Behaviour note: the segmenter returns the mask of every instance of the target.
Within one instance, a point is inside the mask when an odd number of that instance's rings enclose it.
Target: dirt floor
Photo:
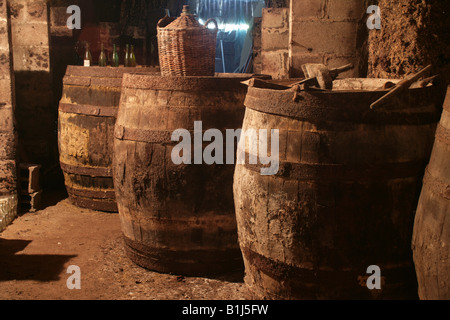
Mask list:
[[[53,194],[45,196],[48,202],[45,209],[34,213],[26,213],[20,216],[4,231],[0,235],[0,300],[248,300],[250,296],[243,282],[243,271],[214,278],[195,278],[151,272],[136,265],[125,255],[118,214],[103,213],[74,207],[64,195]],[[81,273],[81,290],[71,290],[67,289],[67,280],[72,275],[67,273],[67,268],[72,265],[79,266]]]

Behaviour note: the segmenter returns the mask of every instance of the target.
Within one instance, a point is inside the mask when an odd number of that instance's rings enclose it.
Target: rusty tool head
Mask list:
[[[303,66],[302,64],[302,69],[307,79],[313,79],[315,78],[320,88],[323,89],[331,90],[333,87],[333,79],[331,75],[330,71],[325,65],[321,64],[304,64]]]
[[[313,64],[311,63],[302,65],[302,69],[305,75],[306,79],[301,82],[296,84],[303,84],[306,90],[310,86],[314,87],[315,86],[321,89],[326,90],[333,90],[333,82],[339,75],[339,74],[354,68],[353,64],[349,64],[338,68],[333,69],[329,69],[323,64]]]

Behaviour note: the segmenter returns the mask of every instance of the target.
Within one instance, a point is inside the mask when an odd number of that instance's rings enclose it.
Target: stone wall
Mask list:
[[[367,44],[368,32],[366,21],[368,16],[366,12],[370,1],[366,0],[291,0],[289,1],[266,1],[266,5],[271,6],[263,10],[261,41],[261,47],[260,51],[262,63],[261,73],[269,74],[278,79],[304,77],[301,65],[307,63],[322,63],[332,68],[352,63],[356,68],[343,74],[342,77],[363,77],[367,75],[368,43]]]
[[[14,114],[14,106],[15,102],[14,91],[14,76],[12,72],[12,63],[10,47],[10,25],[7,13],[7,4],[6,0],[0,0],[0,232],[14,219],[17,214],[17,180],[16,155],[16,136]]]
[[[285,8],[289,7],[289,1],[291,0],[265,0],[266,6],[266,8]]]
[[[262,61],[261,57],[262,51],[262,18],[254,18],[254,22],[252,31],[253,47],[253,73],[260,74],[262,73]]]
[[[44,172],[57,163],[58,159],[57,152],[57,106],[53,93],[53,87],[50,63],[50,50],[47,0],[10,0],[10,15],[15,79],[16,107],[16,116],[19,135],[19,150],[18,154],[20,163],[33,163],[42,165]]]
[[[263,10],[262,24],[261,41],[261,57],[262,73],[270,75],[276,79],[282,79],[289,78],[289,8],[267,8]]]
[[[346,73],[342,75],[347,77],[360,75],[360,52],[365,40],[361,35],[361,29],[368,30],[365,22],[367,6],[367,1],[363,0],[291,0],[290,17],[291,28],[290,51],[291,77],[302,76],[301,65],[305,63],[322,63],[331,68],[353,63],[356,68]]]
[[[403,78],[406,74],[414,73],[429,64],[433,65],[435,73],[441,73],[446,83],[450,83],[450,1],[428,0],[424,1],[412,0],[400,0],[396,1],[380,0],[379,4],[382,18],[381,23],[381,30],[370,30],[369,45],[369,76],[373,77],[396,78]]]

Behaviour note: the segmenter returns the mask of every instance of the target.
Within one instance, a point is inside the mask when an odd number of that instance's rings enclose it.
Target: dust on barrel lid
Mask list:
[[[242,73],[243,74],[231,73],[215,73],[210,76],[170,76],[170,77],[152,73],[132,72],[132,73],[124,73],[122,85],[127,88],[142,89],[150,88],[158,90],[173,90],[210,91],[217,91],[218,89],[222,91],[234,91],[238,88],[243,90],[247,90],[247,86],[241,82],[254,78],[269,80],[271,79],[271,75]]]

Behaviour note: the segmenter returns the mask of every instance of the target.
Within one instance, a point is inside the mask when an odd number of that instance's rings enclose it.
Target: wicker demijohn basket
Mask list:
[[[189,11],[189,6],[184,6],[182,15],[177,19],[166,16],[158,22],[158,43],[160,66],[162,76],[213,76],[215,72],[216,43],[218,28],[217,22],[213,19],[210,19],[202,26]],[[215,23],[215,29],[207,28],[210,23]]]

